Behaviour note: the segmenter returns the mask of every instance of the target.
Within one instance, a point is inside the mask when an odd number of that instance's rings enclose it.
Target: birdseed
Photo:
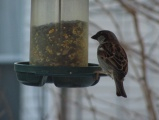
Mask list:
[[[38,26],[33,26],[31,29],[31,33],[30,52],[30,64],[33,65],[52,66],[73,66],[71,67],[78,66],[82,67],[88,65],[88,25],[87,23],[82,21],[77,20],[75,21],[63,21],[60,23],[52,23],[44,25]]]

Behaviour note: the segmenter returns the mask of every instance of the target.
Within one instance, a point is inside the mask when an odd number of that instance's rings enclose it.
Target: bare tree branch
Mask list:
[[[85,87],[85,94],[90,106],[90,110],[92,111],[94,120],[97,120],[96,115],[96,111],[95,107],[94,107],[92,102],[91,97],[89,94],[87,89]]]
[[[95,27],[96,29],[100,30],[104,29],[99,26],[94,22],[90,20],[89,19],[89,24]]]
[[[137,13],[136,13],[137,11],[128,5],[122,0],[118,0],[120,4],[124,7],[126,11],[130,13],[132,15],[135,29],[136,35],[137,36],[139,45],[141,49],[140,53],[141,57],[141,62],[140,62],[142,66],[141,68],[142,70],[142,84],[140,84],[144,94],[147,105],[147,109],[149,114],[150,119],[153,120],[157,120],[156,111],[155,113],[155,108],[154,108],[152,99],[150,87],[148,85],[147,81],[146,68],[146,64],[145,49],[144,42],[143,42],[144,40],[142,38],[139,27],[139,22],[137,17]]]
[[[6,99],[2,91],[0,91],[0,99],[2,102],[4,106],[4,110],[3,114],[5,112],[7,114],[8,120],[13,120],[13,115],[10,107],[7,100]]]
[[[99,5],[102,10],[106,13],[107,16],[108,14],[111,19],[113,23],[117,30],[119,37],[120,40],[124,40],[123,37],[120,27],[118,23],[114,17],[110,10],[105,7],[104,3],[103,3],[99,0],[95,0]]]
[[[153,105],[152,97],[151,94],[150,87],[149,87],[147,82],[146,67],[146,62],[145,53],[145,49],[142,37],[139,29],[139,25],[138,22],[139,24],[136,13],[134,13],[136,14],[132,13],[134,22],[135,29],[138,40],[141,50],[141,63],[142,67],[143,81],[141,85],[144,93],[145,99],[147,103],[147,108],[149,115],[152,120],[157,120],[155,109]]]
[[[159,67],[159,62],[149,56],[145,54],[145,56],[146,60],[150,62],[152,64],[157,67]],[[124,48],[128,51],[130,51],[140,56],[140,52],[137,50],[132,48],[131,46],[123,44]]]
[[[159,19],[154,17],[153,15],[152,17],[152,15],[145,12],[144,12],[131,4],[129,2],[129,5],[127,0],[127,2],[124,0],[116,0],[130,13],[136,13],[137,12],[141,14],[146,17],[146,18],[151,20],[157,23],[159,23]]]
[[[157,38],[155,41],[154,41],[149,50],[148,55],[149,56],[151,56],[152,52],[156,49],[155,48],[159,47],[158,46],[159,34]]]
[[[153,13],[153,14],[156,13],[154,14],[159,14],[159,10],[158,12],[155,8],[154,10],[154,5],[153,7],[147,4],[139,2],[140,1],[135,0],[134,1],[130,1],[132,2],[137,6],[139,7],[137,8],[142,8],[140,7],[144,8],[144,9],[149,11]]]
[[[155,5],[159,5],[159,1],[157,0],[152,0],[152,1]]]
[[[96,109],[94,109],[96,113],[105,119],[108,118],[106,119],[113,120],[122,120],[118,118],[108,114],[106,112],[100,111]],[[72,100],[72,103],[74,103],[74,104],[79,106],[79,105],[83,107],[81,108],[88,111],[90,111],[92,112],[92,108],[85,106],[83,106],[84,105],[77,103],[79,102],[74,102]]]
[[[104,103],[108,105],[116,107],[117,106],[126,113],[127,116],[132,115],[132,114],[139,117],[144,118],[142,117],[147,118],[147,116],[143,114],[141,114],[133,110],[131,110],[127,108],[124,106],[119,105],[106,100],[104,100],[94,96],[92,93],[90,97],[94,100],[98,100],[98,101],[103,103],[104,105]]]

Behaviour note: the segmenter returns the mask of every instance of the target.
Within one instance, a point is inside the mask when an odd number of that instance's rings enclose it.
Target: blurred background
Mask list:
[[[56,87],[52,84],[46,84],[42,87],[32,87],[23,85],[18,83],[15,72],[14,73],[13,63],[19,61],[28,61],[29,59],[30,20],[30,10],[31,0],[0,0],[0,120],[129,120],[159,120],[159,48],[159,0],[89,0],[89,62],[92,63],[98,63],[96,55],[96,51],[98,43],[90,38],[94,34],[98,31],[104,29],[110,30],[114,32],[125,49],[128,56],[129,64],[129,71],[124,82],[128,97],[127,99],[116,97],[114,81],[108,77],[102,77],[97,85],[93,87],[83,88],[79,88],[61,89]]]

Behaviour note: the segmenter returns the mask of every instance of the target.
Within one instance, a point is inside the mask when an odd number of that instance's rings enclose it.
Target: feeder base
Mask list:
[[[60,67],[44,66],[38,66],[30,65],[29,62],[18,62],[14,64],[14,69],[16,72],[18,80],[23,84],[33,86],[42,86],[46,83],[53,83],[58,87],[68,87],[66,88],[73,87],[86,87],[96,85],[99,81],[100,77],[97,79],[95,71],[100,71],[101,69],[98,64],[89,63],[88,66],[89,67],[64,67],[58,66]]]

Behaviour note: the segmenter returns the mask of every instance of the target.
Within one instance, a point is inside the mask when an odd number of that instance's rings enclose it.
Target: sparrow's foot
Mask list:
[[[93,72],[96,74],[95,80],[99,80],[100,74],[107,74],[105,72],[101,71],[97,71]]]

